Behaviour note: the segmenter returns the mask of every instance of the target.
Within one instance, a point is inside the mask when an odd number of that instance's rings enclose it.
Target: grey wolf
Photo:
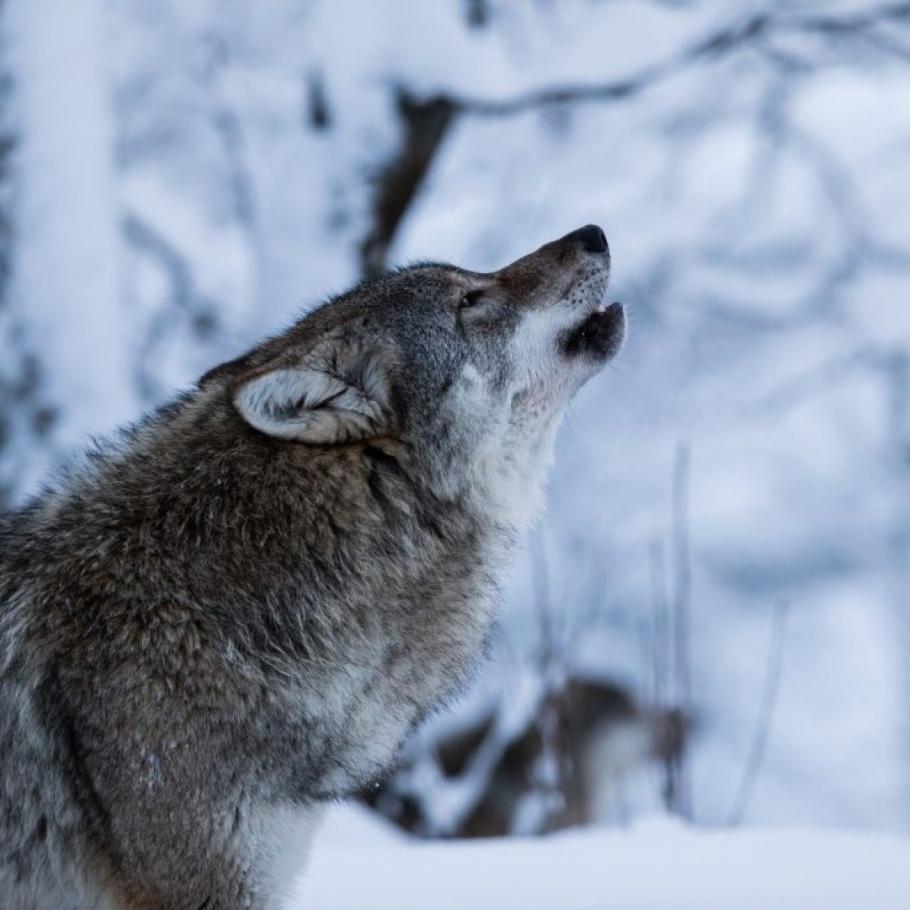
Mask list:
[[[623,307],[603,304],[611,262],[601,229],[588,225],[495,272],[483,275],[442,264],[421,264],[382,276],[335,298],[243,356],[210,370],[193,389],[85,456],[81,463],[0,524],[0,897],[5,908],[272,908],[281,905],[325,802],[358,790],[385,773],[409,730],[462,686],[481,655],[494,617],[498,571],[540,507],[542,485],[559,419],[572,395],[618,351],[624,334]]]

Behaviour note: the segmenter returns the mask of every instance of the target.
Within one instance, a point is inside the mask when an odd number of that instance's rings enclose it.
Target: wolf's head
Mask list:
[[[610,253],[602,229],[589,225],[548,244],[494,273],[475,273],[445,264],[420,264],[360,285],[311,312],[281,336],[270,339],[243,357],[207,373],[201,385],[222,390],[237,413],[258,433],[290,445],[343,446],[384,439],[398,439],[438,494],[451,497],[472,490],[508,510],[503,519],[519,525],[533,507],[533,489],[539,485],[559,419],[572,395],[620,349],[626,325],[621,304],[603,305],[610,271]]]

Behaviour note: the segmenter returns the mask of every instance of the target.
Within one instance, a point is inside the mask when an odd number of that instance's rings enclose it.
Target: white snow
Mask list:
[[[417,844],[387,831],[361,810],[346,806],[332,811],[288,910],[530,910],[802,910],[905,910],[910,900],[910,839],[877,834],[805,829],[697,829],[662,817],[641,820],[629,829],[589,829],[532,839],[518,838],[437,844]]]

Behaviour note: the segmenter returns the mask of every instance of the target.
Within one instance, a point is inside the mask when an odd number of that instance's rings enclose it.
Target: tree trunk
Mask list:
[[[10,251],[10,277],[4,316],[5,346],[13,358],[5,365],[9,415],[3,470],[15,496],[32,486],[55,458],[91,433],[104,433],[135,413],[135,400],[130,381],[124,319],[119,294],[117,205],[115,196],[112,122],[107,91],[105,23],[101,0],[85,0],[77,4],[37,4],[30,0],[5,0],[5,37],[13,90],[11,104],[19,131],[10,177],[15,187],[11,227],[16,240]]]

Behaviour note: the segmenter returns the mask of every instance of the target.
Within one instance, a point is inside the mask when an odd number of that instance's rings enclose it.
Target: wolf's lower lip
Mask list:
[[[605,359],[613,356],[618,351],[623,339],[625,327],[624,307],[621,303],[615,302],[607,306],[601,305],[575,329],[568,334],[563,345],[564,353],[568,356],[575,356],[587,354],[599,359]]]

